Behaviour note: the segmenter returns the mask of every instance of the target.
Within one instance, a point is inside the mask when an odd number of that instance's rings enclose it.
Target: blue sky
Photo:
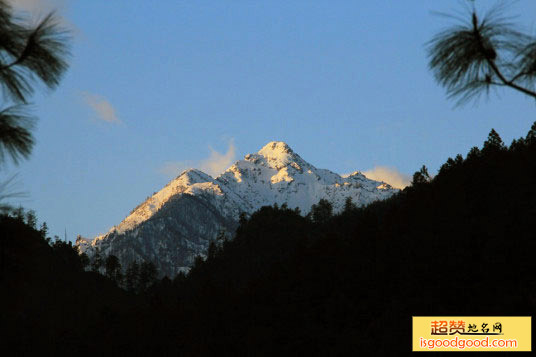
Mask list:
[[[16,167],[8,165],[2,169],[3,178],[18,173],[14,191],[25,191],[26,197],[13,199],[12,203],[36,210],[40,221],[46,221],[53,234],[63,235],[65,228],[71,241],[78,233],[89,238],[119,223],[134,207],[190,165],[213,172],[274,140],[285,141],[306,160],[316,166],[343,173],[386,166],[409,176],[425,164],[434,174],[447,158],[481,145],[492,127],[496,129],[506,143],[525,134],[536,119],[536,104],[519,93],[500,90],[488,100],[456,108],[443,89],[436,84],[427,66],[425,42],[453,21],[433,14],[437,11],[452,12],[463,11],[463,1],[412,0],[396,1],[153,1],[131,0],[54,1],[16,0],[17,6],[37,16],[57,7],[65,25],[73,30],[71,67],[57,90],[38,94],[34,99],[34,113],[40,118],[35,133],[37,143],[30,159]],[[512,3],[509,13],[530,33],[535,34],[536,1],[522,0]],[[478,8],[487,7],[492,1],[475,1]]]

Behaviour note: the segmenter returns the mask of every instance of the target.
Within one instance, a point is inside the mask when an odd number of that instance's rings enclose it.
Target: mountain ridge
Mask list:
[[[316,168],[303,159],[284,142],[271,140],[256,153],[248,154],[215,178],[197,169],[185,170],[161,189],[139,205],[123,220],[107,232],[92,239],[79,237],[76,242],[81,251],[93,256],[97,248],[105,255],[113,254],[119,257],[123,264],[143,260],[152,260],[163,273],[172,276],[180,271],[187,271],[197,255],[204,255],[210,241],[223,232],[232,236],[241,213],[251,214],[264,205],[285,204],[290,208],[298,208],[304,215],[321,199],[326,199],[332,203],[335,212],[342,210],[347,197],[351,197],[357,207],[389,197],[399,191],[384,182],[370,180],[358,171],[344,177],[329,170]]]

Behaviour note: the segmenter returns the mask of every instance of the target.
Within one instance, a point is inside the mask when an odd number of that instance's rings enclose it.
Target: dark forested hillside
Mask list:
[[[350,351],[394,355],[411,351],[411,315],[531,315],[536,309],[536,230],[536,128],[535,124],[527,137],[514,141],[508,149],[493,130],[481,149],[474,148],[465,156],[447,160],[435,177],[430,178],[425,168],[415,174],[412,185],[391,199],[358,209],[348,201],[344,213],[332,216],[327,202],[321,202],[307,218],[285,207],[264,207],[248,218],[243,217],[233,240],[222,238],[212,243],[206,261],[200,258],[187,276],[179,275],[172,280],[165,278],[141,294],[124,293],[109,280],[94,273],[84,273],[59,260],[57,254],[32,230],[8,217],[3,219],[2,226],[12,230],[3,235],[3,293],[2,320],[12,327],[8,341],[14,343],[46,344],[47,348],[97,352],[128,351],[193,355],[280,355],[287,353],[322,355],[346,355]]]
[[[1,270],[0,281],[2,292],[0,299],[0,327],[3,331],[0,346],[0,355],[20,354],[44,355],[92,351],[95,338],[105,343],[117,332],[114,325],[110,323],[116,315],[125,310],[124,302],[126,294],[111,281],[100,274],[83,271],[83,261],[71,244],[60,241],[52,243],[44,238],[44,232],[38,231],[20,219],[7,216],[0,216],[0,248]]]

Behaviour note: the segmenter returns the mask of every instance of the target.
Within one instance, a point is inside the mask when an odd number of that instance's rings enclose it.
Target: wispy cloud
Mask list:
[[[24,11],[37,18],[41,18],[51,12],[55,12],[60,25],[69,30],[74,34],[79,32],[78,28],[64,17],[60,14],[64,13],[67,6],[70,1],[68,0],[7,0],[16,10]]]
[[[201,162],[199,168],[203,171],[209,174],[214,177],[218,175],[224,171],[230,166],[234,163],[236,156],[236,148],[233,140],[231,139],[226,153],[223,154],[218,152],[211,147],[209,147],[211,153],[209,157]]]
[[[411,180],[411,176],[400,172],[396,168],[383,166],[377,166],[372,169],[364,172],[363,173],[367,178],[378,181],[382,181],[387,183],[396,188],[402,189],[410,185]]]
[[[197,161],[189,161],[167,162],[159,169],[160,173],[171,177],[176,176],[181,172],[189,168],[196,168],[214,177],[216,177],[223,172],[235,162],[236,158],[236,147],[232,138],[225,153],[220,153],[209,146],[210,154],[208,158]]]
[[[106,122],[113,123],[119,123],[121,122],[117,116],[114,108],[110,102],[102,96],[86,92],[82,92],[82,96],[87,105],[97,114],[98,119]]]

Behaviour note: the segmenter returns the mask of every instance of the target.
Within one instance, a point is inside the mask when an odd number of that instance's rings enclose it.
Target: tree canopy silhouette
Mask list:
[[[0,0],[0,85],[4,102],[0,110],[0,163],[4,162],[6,154],[17,164],[21,158],[28,158],[34,143],[32,131],[35,118],[28,114],[28,99],[34,92],[36,82],[40,82],[52,90],[57,86],[68,65],[66,60],[69,54],[68,46],[69,38],[68,32],[61,27],[53,13],[47,15],[34,26],[20,16],[15,14],[11,6],[4,0]]]
[[[233,239],[220,238],[205,259],[199,256],[189,273],[157,281],[153,263],[133,261],[126,270],[123,285],[112,276],[119,271],[117,259],[112,258],[88,272],[86,259],[69,243],[45,239],[45,229],[37,230],[35,214],[19,208],[0,218],[0,284],[8,294],[0,294],[0,329],[4,331],[0,354],[15,351],[21,355],[182,355],[186,356],[253,355],[259,356],[290,355],[335,355],[362,354],[394,356],[406,353],[411,336],[411,316],[487,316],[496,315],[529,316],[536,310],[534,217],[536,213],[536,122],[525,135],[507,146],[496,131],[492,130],[483,146],[472,148],[464,159],[461,154],[447,161],[436,175],[430,175],[424,165],[415,175],[411,186],[388,199],[357,208],[348,199],[345,212],[332,213],[328,201],[317,204],[320,222],[305,217],[284,205],[265,206],[248,216],[243,215]]]
[[[509,87],[536,99],[536,93],[534,85],[536,81],[536,38],[518,30],[508,17],[504,17],[505,4],[493,8],[480,18],[474,7],[468,19],[459,19],[461,23],[438,33],[427,44],[429,66],[439,84],[446,88],[449,98],[457,98],[459,105],[478,98],[483,93],[488,94],[491,87]]]

